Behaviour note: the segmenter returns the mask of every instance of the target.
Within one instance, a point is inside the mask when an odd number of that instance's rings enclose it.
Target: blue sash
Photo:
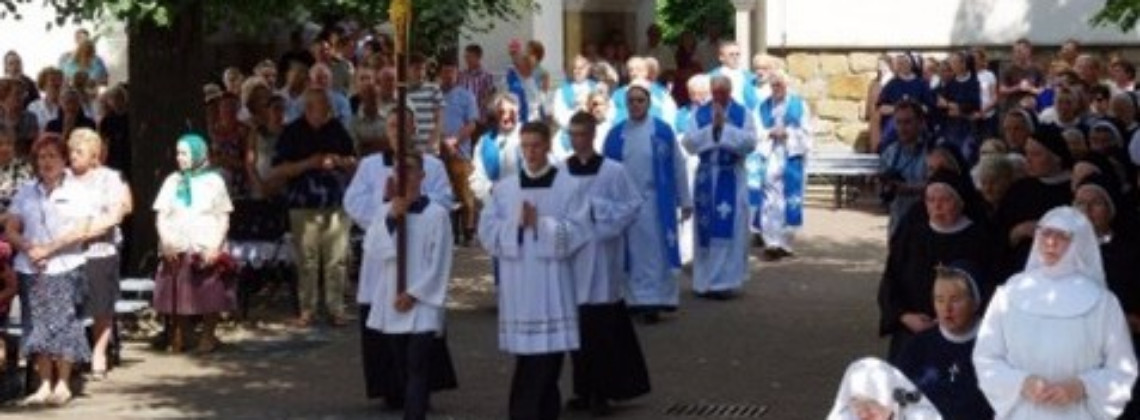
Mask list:
[[[569,109],[575,109],[576,101],[577,100],[574,89],[575,82],[567,82],[560,89],[561,98],[565,106]],[[596,82],[590,80],[583,82],[586,83],[590,92],[594,91],[596,87]]]
[[[707,248],[713,238],[722,239],[733,239],[737,207],[736,192],[738,182],[735,169],[741,157],[724,149],[713,149],[701,153],[696,175],[697,179],[694,190],[696,206],[698,245],[702,248]],[[742,105],[732,100],[727,107],[727,122],[743,130],[746,123],[747,111]],[[695,121],[699,129],[712,125],[713,115],[713,103],[708,103],[696,108]],[[719,169],[715,180],[713,174],[714,167]]]
[[[507,89],[516,96],[519,102],[519,117],[521,122],[529,122],[529,102],[526,94],[526,90],[521,76],[517,72],[514,68],[509,68],[506,74]],[[532,75],[536,83],[541,83],[537,79],[537,75]],[[542,113],[540,107],[540,117]]]
[[[677,133],[684,133],[688,131],[688,124],[692,114],[692,109],[696,106],[690,105],[678,109],[674,125]]]
[[[654,129],[652,137],[653,149],[653,170],[659,223],[665,238],[666,258],[672,268],[681,268],[681,263],[678,238],[678,224],[676,210],[679,203],[676,193],[674,163],[673,159],[676,141],[673,131],[666,122],[653,118]],[[619,162],[623,161],[625,137],[624,132],[626,121],[620,121],[608,132],[603,148],[603,153],[605,157]]]
[[[498,180],[501,172],[500,152],[495,141],[498,133],[494,130],[490,130],[482,136],[479,142],[479,157],[482,161],[484,169],[488,178],[493,182]]]

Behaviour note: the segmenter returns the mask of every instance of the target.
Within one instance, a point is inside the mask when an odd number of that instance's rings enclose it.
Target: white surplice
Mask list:
[[[470,173],[468,180],[471,190],[479,201],[484,202],[488,199],[491,193],[492,186],[500,180],[511,177],[518,173],[521,156],[520,146],[519,127],[509,133],[500,133],[496,132],[494,136],[484,136],[480,141],[494,141],[499,154],[499,173],[497,177],[492,177],[488,172],[481,153],[483,144],[477,144],[473,151],[472,159],[474,170]]]
[[[397,238],[394,231],[389,231],[387,220],[390,204],[382,204],[367,231],[363,244],[364,255],[362,259],[361,280],[368,279],[375,284],[369,299],[371,306],[367,323],[368,328],[388,334],[438,332],[442,330],[448,281],[450,277],[453,253],[453,240],[450,222],[450,210],[432,202],[419,213],[410,212],[406,215],[407,233],[407,260],[406,293],[417,300],[410,311],[403,313],[397,311],[394,305],[397,297]]]
[[[344,210],[358,227],[366,230],[371,224],[371,219],[384,201],[385,188],[389,178],[392,174],[392,167],[385,164],[383,154],[375,153],[361,160],[353,177],[344,194],[343,202]],[[453,191],[443,162],[431,155],[423,154],[423,169],[426,177],[422,183],[421,192],[437,204],[448,209],[452,208],[454,202]]]
[[[793,97],[787,94],[784,99],[772,107],[773,121],[772,126],[768,126],[760,119],[759,140],[757,146],[757,152],[765,157],[766,163],[762,189],[764,196],[762,208],[750,210],[760,212],[761,229],[760,233],[767,247],[792,250],[791,244],[798,227],[788,225],[786,221],[787,200],[785,193],[785,175],[786,165],[789,158],[799,156],[806,157],[812,146],[812,138],[809,123],[811,119],[808,108],[805,103],[798,126],[791,127],[784,124],[788,101]],[[773,140],[769,135],[771,131],[782,127],[787,134],[786,138],[780,141]]]
[[[1038,226],[1068,232],[1072,239],[1063,257],[1052,265],[1045,264],[1040,256],[1040,240],[1035,241],[1026,270],[1010,279],[997,290],[982,321],[973,356],[980,388],[993,408],[997,419],[1024,420],[1058,420],[1113,419],[1120,415],[1131,397],[1131,388],[1137,377],[1136,359],[1124,314],[1117,298],[1107,289],[1097,240],[1089,221],[1072,207],[1059,207],[1044,215]],[[1086,396],[1076,403],[1063,406],[1035,404],[1022,396],[1023,385],[1031,374],[1053,383],[1078,378],[1083,384]]]
[[[499,333],[500,349],[518,355],[546,354],[575,350],[579,347],[577,305],[571,264],[573,255],[590,239],[589,209],[576,180],[563,171],[551,166],[546,171],[555,171],[553,183],[548,187],[521,187],[523,173],[508,177],[497,183],[481,214],[478,231],[480,243],[498,261]],[[520,229],[523,202],[529,202],[537,208],[538,220],[535,228]]]
[[[748,224],[749,211],[747,192],[747,175],[744,168],[746,156],[756,148],[756,124],[754,114],[749,111],[741,128],[729,123],[724,124],[718,140],[714,139],[714,129],[712,123],[699,128],[695,116],[689,124],[690,129],[682,141],[684,148],[698,160],[701,154],[711,150],[715,154],[731,154],[736,156],[736,163],[732,169],[736,176],[735,197],[733,202],[715,203],[713,214],[693,214],[698,224],[704,219],[710,220],[727,215],[727,206],[734,208],[733,235],[731,239],[713,238],[708,247],[699,247],[697,233],[692,235],[694,253],[693,272],[693,289],[698,293],[738,290],[748,277],[748,255],[750,244]],[[709,174],[712,178],[711,184],[714,190],[721,170],[727,170],[714,164]],[[700,182],[694,181],[694,189]],[[710,190],[710,197],[715,198]]]
[[[679,241],[677,237],[667,239],[662,231],[658,209],[656,185],[654,178],[654,137],[655,124],[650,117],[641,122],[630,120],[624,125],[624,140],[621,162],[644,199],[635,221],[627,232],[629,267],[627,302],[632,306],[661,306],[676,307],[679,302],[678,272],[671,267],[667,257],[667,241]],[[692,208],[691,189],[688,182],[685,159],[681,152],[681,147],[673,147],[673,171],[676,197],[681,208]]]
[[[573,272],[577,286],[577,300],[579,304],[611,304],[622,300],[625,281],[625,251],[626,247],[625,232],[633,222],[643,201],[640,194],[620,163],[598,156],[597,159],[604,159],[597,173],[590,175],[571,175],[580,182],[589,207],[591,239],[573,258]],[[561,162],[560,170],[570,174],[566,162]]]

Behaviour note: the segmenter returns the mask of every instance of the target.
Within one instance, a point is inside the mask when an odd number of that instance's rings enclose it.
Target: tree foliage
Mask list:
[[[706,28],[709,24],[720,25],[722,34],[731,34],[734,27],[734,14],[735,10],[730,0],[656,0],[658,23],[667,42],[674,42],[683,33],[688,31],[699,35],[706,33]]]
[[[1140,19],[1140,0],[1106,0],[1103,8],[1091,18],[1091,23],[1095,26],[1114,26],[1118,28],[1123,32],[1128,32],[1132,30]]]
[[[0,0],[0,18],[20,18],[20,8],[38,3],[50,6],[57,12],[56,24],[96,21],[107,18],[115,18],[131,24],[146,22],[162,27],[168,27],[175,16],[185,12],[191,6],[202,6],[204,17],[208,28],[226,27],[243,33],[254,33],[283,24],[294,24],[308,20],[325,21],[347,18],[368,25],[386,21],[390,0]],[[513,20],[535,7],[534,0],[413,0],[413,20],[411,37],[415,49],[427,53],[435,53],[453,46],[461,28],[477,31],[486,31],[495,20]]]

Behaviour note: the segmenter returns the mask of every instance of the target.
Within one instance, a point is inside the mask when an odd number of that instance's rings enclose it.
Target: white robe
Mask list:
[[[759,139],[756,151],[766,157],[767,164],[762,189],[764,196],[763,207],[750,209],[754,212],[760,212],[761,227],[760,232],[767,248],[780,248],[790,251],[793,239],[798,228],[786,224],[786,201],[784,179],[786,164],[789,157],[798,156],[807,156],[812,146],[811,130],[808,124],[811,119],[806,102],[798,127],[784,127],[783,123],[785,116],[787,99],[781,103],[776,105],[772,111],[776,123],[770,127],[765,125],[761,118]],[[787,135],[783,142],[776,142],[768,134],[779,127],[785,128]]]
[[[660,224],[654,179],[653,144],[654,124],[648,117],[642,124],[631,120],[624,125],[626,139],[623,144],[622,163],[644,199],[636,220],[627,233],[629,256],[629,269],[627,301],[631,306],[677,306],[679,301],[678,271],[671,267],[666,257],[666,241],[677,241],[681,238],[666,238]],[[682,208],[692,208],[692,198],[687,176],[685,159],[681,152],[681,147],[674,147],[673,166],[676,195]]]
[[[377,211],[363,241],[364,255],[362,259],[361,276],[362,283],[366,279],[375,285],[369,298],[371,308],[366,327],[388,334],[438,332],[442,331],[448,280],[452,268],[453,245],[449,210],[433,202],[420,213],[407,213],[407,274],[406,293],[417,300],[411,311],[402,314],[396,310],[394,304],[398,295],[396,290],[397,266],[397,245],[395,232],[389,232],[386,221],[390,208],[390,204],[383,204]]]
[[[498,261],[499,288],[499,343],[502,350],[515,355],[545,354],[576,350],[579,346],[577,306],[571,265],[573,254],[589,240],[589,209],[575,180],[563,171],[558,170],[552,185],[547,188],[521,188],[520,173],[504,179],[496,185],[481,214],[478,232],[481,245]],[[521,211],[524,201],[537,207],[538,221],[536,228],[520,231]]]
[[[697,156],[712,149],[717,153],[728,153],[738,156],[733,170],[736,176],[736,193],[734,202],[715,203],[714,215],[695,214],[693,219],[698,220],[721,217],[721,206],[731,206],[735,209],[734,232],[731,240],[714,238],[706,249],[699,247],[697,233],[692,234],[694,243],[693,290],[699,293],[738,290],[748,277],[748,256],[750,244],[748,217],[747,177],[744,167],[745,158],[756,148],[755,114],[748,112],[743,127],[737,127],[730,123],[724,124],[719,142],[714,140],[712,123],[700,128],[694,118],[689,124],[690,129],[681,143],[691,155]],[[710,173],[713,178],[713,187],[722,168],[714,165]]]
[[[480,152],[482,145],[478,143],[473,152],[473,159],[474,169],[469,176],[468,180],[470,188],[480,202],[484,202],[489,199],[493,185],[501,179],[505,179],[517,175],[519,168],[519,161],[521,157],[519,130],[517,126],[514,131],[507,133],[499,133],[494,139],[499,152],[500,171],[498,176],[495,180],[488,174]],[[485,137],[480,141],[486,141]]]
[[[371,225],[371,219],[384,201],[385,188],[393,169],[385,164],[381,153],[375,153],[361,160],[353,177],[345,192],[343,203],[346,213],[359,228],[366,229]],[[444,164],[436,157],[423,154],[425,178],[420,191],[438,205],[450,210],[454,204],[453,191]]]
[[[1020,295],[1018,290],[1030,285],[1031,278],[1024,282],[1015,276],[1004,286],[998,288],[982,322],[974,353],[974,361],[979,380],[979,386],[995,411],[997,419],[1024,420],[1051,420],[1112,419],[1119,415],[1130,398],[1131,387],[1137,376],[1136,360],[1122,309],[1116,297],[1100,286],[1063,280],[1046,280],[1054,283],[1043,286],[1053,289],[1039,294],[1039,299]],[[1049,381],[1058,381],[1079,378],[1084,384],[1087,396],[1081,403],[1062,407],[1036,405],[1022,398],[1021,393],[1024,380],[1032,374]],[[1060,301],[1070,302],[1059,310],[1050,306]]]
[[[572,176],[580,182],[589,206],[591,237],[589,242],[578,251],[573,260],[573,272],[577,288],[577,300],[579,304],[611,304],[622,300],[625,281],[625,232],[633,222],[643,201],[640,194],[620,163],[605,159],[596,175]],[[565,162],[560,162],[560,170],[570,174]]]

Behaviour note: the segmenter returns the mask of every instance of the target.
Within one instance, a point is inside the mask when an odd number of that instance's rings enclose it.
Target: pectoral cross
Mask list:
[[[956,362],[948,369],[948,372],[950,376],[950,382],[953,383],[956,381],[956,377],[960,372],[960,370]]]

